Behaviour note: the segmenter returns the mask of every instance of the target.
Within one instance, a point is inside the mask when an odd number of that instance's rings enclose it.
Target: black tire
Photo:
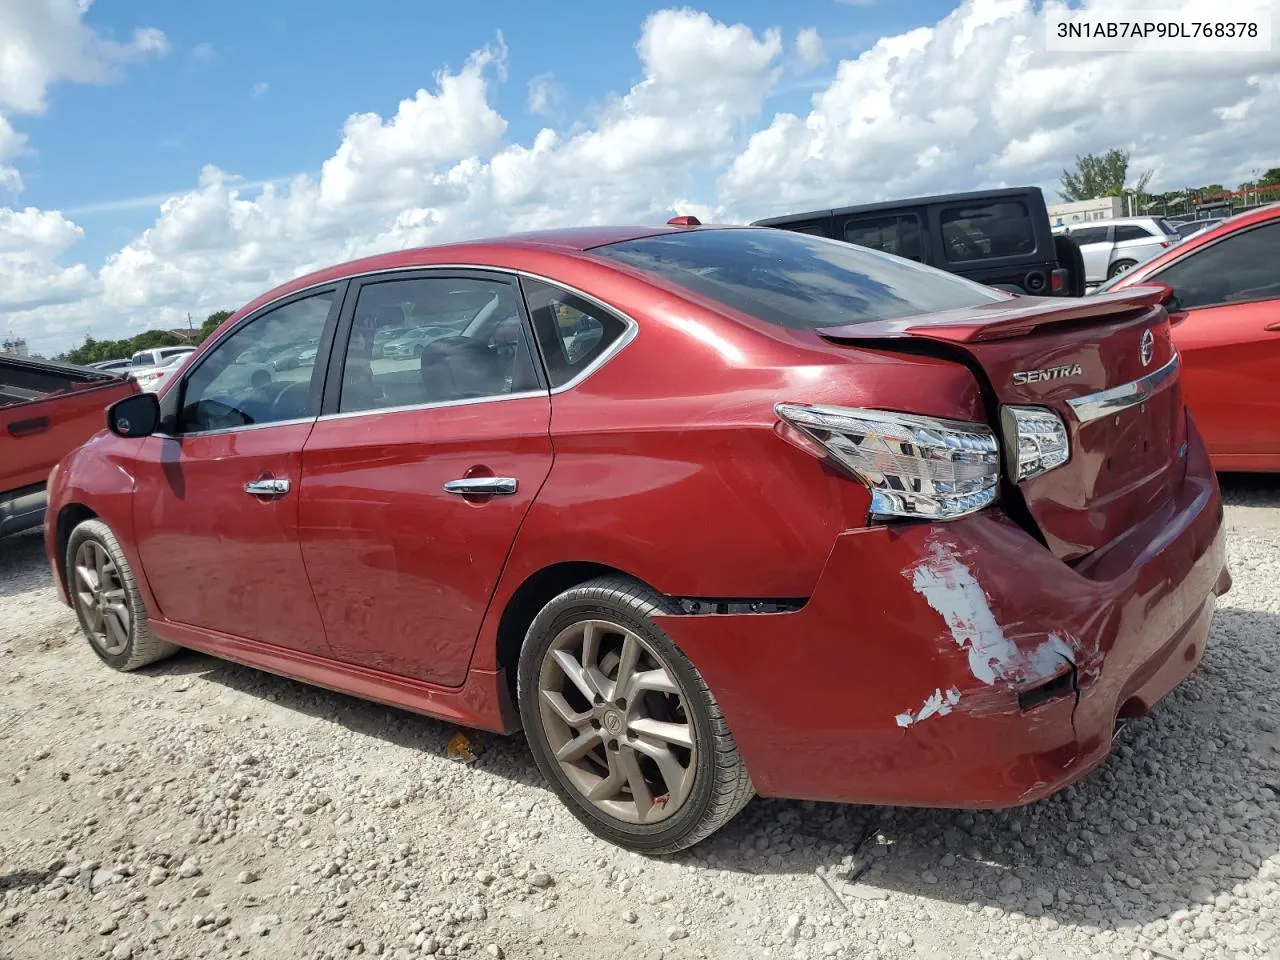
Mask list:
[[[1066,234],[1054,234],[1055,255],[1060,267],[1067,271],[1067,295],[1073,297],[1083,297],[1086,292],[1086,276],[1084,260],[1078,242]]]
[[[65,559],[68,590],[83,631],[90,646],[103,662],[114,669],[127,672],[155,662],[176,652],[179,648],[154,636],[150,630],[146,610],[127,559],[116,538],[107,524],[97,519],[90,519],[79,524],[72,532],[68,541]],[[108,652],[95,641],[82,604],[77,596],[76,556],[85,541],[94,541],[103,548],[115,566],[130,614],[130,621],[127,640],[122,651],[115,653]]]
[[[1136,261],[1128,259],[1123,259],[1112,264],[1108,272],[1108,279],[1112,278],[1131,269],[1137,265]]]
[[[653,621],[651,615],[670,612],[665,598],[631,579],[603,576],[557,595],[535,618],[528,631],[519,657],[517,693],[522,722],[536,763],[556,794],[587,828],[610,843],[649,855],[670,854],[698,843],[732,820],[755,794],[748,772],[715,698],[691,662]],[[556,637],[579,621],[607,620],[633,631],[651,648],[680,688],[684,712],[693,731],[692,783],[682,805],[666,819],[653,824],[629,823],[597,809],[566,777],[553,753],[542,719],[538,683],[543,661]]]

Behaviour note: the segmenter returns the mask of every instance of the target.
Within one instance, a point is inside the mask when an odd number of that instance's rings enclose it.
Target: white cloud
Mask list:
[[[661,10],[644,19],[636,46],[640,78],[625,92],[604,98],[593,114],[515,142],[495,105],[495,87],[505,79],[507,51],[501,37],[405,100],[388,116],[365,112],[347,118],[333,153],[288,182],[250,183],[210,166],[184,194],[99,203],[85,210],[156,203],[155,223],[96,269],[60,265],[81,229],[58,212],[10,211],[8,253],[0,253],[0,314],[16,332],[62,332],[64,348],[92,322],[95,336],[119,335],[240,304],[273,284],[316,267],[373,252],[513,230],[587,222],[660,222],[676,212],[712,219],[749,219],[789,210],[988,185],[1029,182],[1052,186],[1077,154],[1117,146],[1133,151],[1133,168],[1157,168],[1156,186],[1210,181],[1236,182],[1280,157],[1280,84],[1266,55],[1045,54],[1043,11],[1029,0],[970,0],[933,26],[882,39],[855,59],[844,60],[802,113],[763,114],[786,60],[780,31],[721,23],[695,9]],[[800,63],[817,64],[823,42],[815,29],[796,35],[794,54]],[[25,144],[0,126],[0,164],[12,163]],[[555,107],[529,84],[529,110]],[[27,87],[26,101],[43,103],[44,89]],[[76,79],[65,71],[42,67],[42,76]],[[1177,10],[1198,0],[1161,0]]]
[[[795,42],[796,55],[802,67],[809,69],[815,68],[826,61],[826,56],[821,36],[816,28],[808,27],[800,30],[797,34]]]
[[[207,62],[213,59],[216,54],[216,47],[211,43],[205,41],[194,46],[191,51],[192,58],[199,62]]]
[[[528,82],[527,108],[530,113],[542,116],[550,116],[556,113],[564,99],[564,87],[556,81],[553,73],[542,73],[531,78]]]
[[[269,91],[270,87],[268,82],[260,81],[253,84],[250,91],[252,96],[257,97],[266,95]]]

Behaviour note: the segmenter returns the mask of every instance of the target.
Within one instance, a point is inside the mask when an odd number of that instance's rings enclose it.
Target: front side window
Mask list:
[[[515,287],[505,282],[465,278],[432,277],[390,280],[364,284],[359,291],[344,361],[339,404],[340,413],[499,397],[540,388],[533,355]]]
[[[943,245],[947,259],[953,263],[1028,254],[1036,250],[1035,229],[1027,204],[1019,199],[942,207],[940,217]]]
[[[908,317],[1008,300],[1010,295],[942,271],[848,243],[769,229],[742,228],[701,230],[658,235],[594,248],[591,252],[669,281],[768,324],[795,329],[813,329]]]
[[[319,408],[319,386],[316,363],[321,337],[333,303],[334,292],[328,291],[283,304],[249,321],[217,345],[191,373],[184,384],[180,420],[181,430],[189,432],[257,425],[316,416]]]
[[[1258,227],[1241,231],[1183,257],[1149,278],[1171,286],[1185,309],[1280,298],[1280,273],[1276,266],[1280,261],[1280,220]]]
[[[1150,239],[1153,235],[1148,229],[1140,225],[1134,224],[1120,224],[1115,227],[1115,238],[1116,242]]]
[[[609,311],[566,290],[544,282],[525,278],[521,283],[538,339],[550,383],[553,388],[563,386],[582,373],[626,332],[626,323]]]
[[[845,225],[844,239],[849,242],[920,262],[923,261],[922,233],[919,215],[913,214],[866,216],[851,220]]]

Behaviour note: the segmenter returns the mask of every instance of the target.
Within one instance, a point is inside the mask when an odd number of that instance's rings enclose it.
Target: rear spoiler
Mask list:
[[[1008,339],[1023,336],[1042,326],[1117,316],[1157,306],[1168,296],[1168,288],[1154,285],[1135,285],[1122,291],[1103,293],[1080,298],[1054,298],[1020,297],[975,307],[942,312],[934,314],[821,328],[816,331],[820,336],[834,341],[875,340],[920,337],[954,343],[967,343]]]

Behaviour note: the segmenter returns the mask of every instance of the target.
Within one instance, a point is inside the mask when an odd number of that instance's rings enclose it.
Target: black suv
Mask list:
[[[847,241],[927,264],[1017,294],[1083,296],[1085,292],[1084,264],[1077,244],[1067,236],[1054,236],[1041,190],[1032,186],[934,196],[869,204],[757,220],[753,225],[774,227]]]

